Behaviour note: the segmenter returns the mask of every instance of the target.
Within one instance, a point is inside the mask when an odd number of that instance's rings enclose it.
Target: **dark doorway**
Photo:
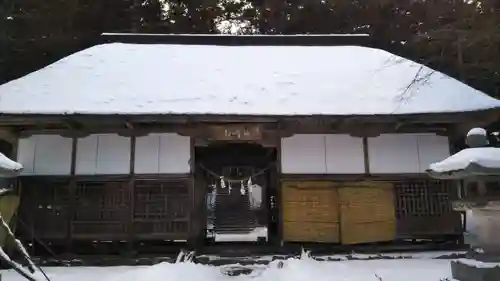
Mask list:
[[[237,143],[216,143],[208,146],[195,148],[195,157],[197,165],[197,169],[202,175],[206,191],[207,225],[206,223],[207,237],[211,240],[217,242],[260,242],[267,241],[276,234],[276,230],[272,207],[272,203],[276,195],[275,165],[276,157],[276,149],[255,144]]]

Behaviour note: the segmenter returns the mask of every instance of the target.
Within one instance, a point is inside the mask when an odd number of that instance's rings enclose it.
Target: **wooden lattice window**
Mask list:
[[[64,238],[67,234],[69,197],[68,188],[69,184],[67,180],[32,179],[22,178],[21,181],[22,186],[21,201],[19,213],[19,219],[23,221],[27,226],[33,229],[36,236],[42,238]]]
[[[109,182],[91,181],[93,182],[78,182],[75,194],[75,211],[73,219],[73,233],[75,236],[82,235],[114,235],[118,234],[123,235],[127,233],[127,226],[130,220],[130,203],[127,186],[126,182],[119,181]]]
[[[414,180],[395,183],[396,197],[396,214],[398,218],[409,217],[419,217],[440,216],[444,214],[452,212],[451,203],[452,195],[454,191],[451,184],[445,181],[427,180]]]
[[[142,235],[155,235],[187,233],[189,229],[189,219],[192,205],[190,194],[190,181],[185,179],[173,180],[136,180],[134,188],[134,203],[133,218],[136,233]]]

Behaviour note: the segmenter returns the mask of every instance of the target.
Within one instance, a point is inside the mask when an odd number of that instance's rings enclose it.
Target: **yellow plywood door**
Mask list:
[[[13,195],[6,195],[1,197],[0,198],[0,212],[2,216],[7,224],[11,224],[11,220],[14,215],[17,211],[19,204],[20,200],[19,196]],[[0,228],[0,246],[5,246],[7,235],[7,233],[4,228]]]
[[[300,181],[298,182],[284,182],[282,185],[282,211],[283,233],[283,240],[289,242],[317,242],[332,243],[339,242],[339,203],[337,189],[330,182],[307,181]]]
[[[389,241],[394,240],[396,235],[396,227],[394,189],[392,184],[388,183],[379,183],[373,182],[371,183],[365,183],[345,185],[339,188],[341,240],[342,244],[353,244]]]

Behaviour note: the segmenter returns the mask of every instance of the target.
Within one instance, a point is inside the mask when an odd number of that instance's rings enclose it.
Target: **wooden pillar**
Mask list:
[[[267,204],[268,216],[269,221],[267,226],[268,228],[268,241],[270,245],[275,246],[279,246],[281,238],[279,217],[280,217],[279,211],[281,206],[277,204],[280,189],[279,186],[279,174],[278,170],[280,165],[276,162],[269,168],[269,174],[270,186],[269,186],[272,190],[266,194],[266,198],[263,198]],[[267,202],[269,199],[270,201],[272,197],[275,202]]]
[[[282,137],[278,137],[276,145],[276,169],[275,167],[276,175],[275,181],[276,187],[276,195],[274,205],[275,203],[275,211],[277,228],[278,236],[275,240],[276,246],[283,246],[284,243],[283,238],[283,220],[282,205],[283,207],[282,200],[282,192],[281,177],[282,173],[281,169],[282,151]],[[272,203],[274,202],[269,202]]]
[[[363,137],[362,141],[363,145],[364,166],[364,170],[366,175],[370,175],[370,171],[369,154],[368,137]]]
[[[11,143],[12,147],[12,149],[11,154],[13,154],[9,156],[11,157],[17,161],[19,160],[18,157],[18,152],[19,140],[17,136],[16,137]]]
[[[190,161],[191,171],[190,177],[191,185],[191,193],[190,191],[192,206],[190,216],[189,236],[188,241],[189,246],[194,249],[199,249],[204,246],[206,235],[206,231],[207,217],[205,195],[206,197],[206,184],[204,181],[202,171],[196,169],[195,150],[195,139],[191,137],[190,141],[191,151]]]
[[[19,138],[18,140],[17,136],[14,141],[12,143],[12,153],[11,158],[18,162],[19,162],[18,155]],[[22,187],[20,177],[16,177],[14,180],[14,188],[19,196],[22,196]],[[19,215],[19,211],[18,209],[18,213]]]
[[[129,208],[129,214],[127,223],[128,237],[127,245],[128,249],[128,255],[134,255],[135,230],[134,225],[134,220],[135,198],[134,194],[135,182],[135,162],[136,136],[132,135],[130,138],[130,164],[128,184]]]
[[[76,195],[76,162],[77,150],[78,138],[73,136],[72,140],[71,163],[70,172],[70,176],[68,190],[68,195],[69,201],[67,213],[67,235],[66,233],[67,241],[67,253],[71,255],[73,252],[73,247],[72,234],[73,230],[72,225],[75,213]]]

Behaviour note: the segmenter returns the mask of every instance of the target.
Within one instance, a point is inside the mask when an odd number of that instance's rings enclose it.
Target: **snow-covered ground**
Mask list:
[[[289,259],[283,262],[283,267],[279,268],[279,261],[274,261],[268,266],[257,266],[252,274],[233,277],[222,274],[226,267],[218,267],[202,265],[191,263],[180,263],[174,264],[164,263],[152,266],[130,267],[53,267],[44,269],[52,281],[160,281],[177,281],[181,280],[196,281],[215,281],[230,280],[244,281],[248,280],[261,281],[350,281],[375,281],[379,280],[390,281],[430,281],[451,280],[450,260],[434,259],[422,257],[417,259],[383,260],[325,261],[317,261],[309,258],[299,259]],[[12,271],[4,271],[2,280],[19,281],[24,280]]]

